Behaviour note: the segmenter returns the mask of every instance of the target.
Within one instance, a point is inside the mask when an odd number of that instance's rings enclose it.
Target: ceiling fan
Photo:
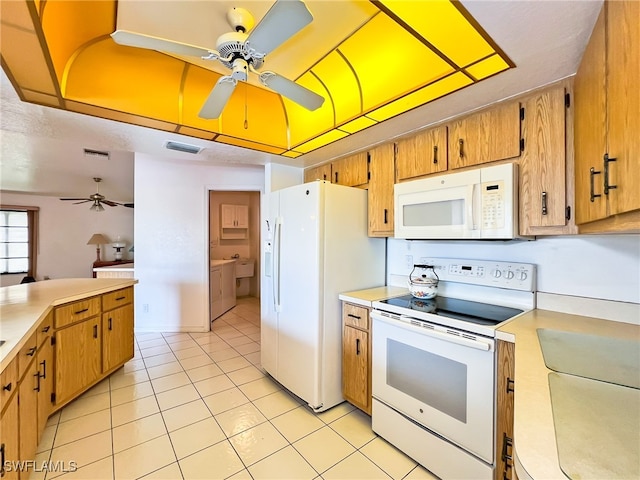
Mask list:
[[[243,8],[235,7],[228,11],[227,18],[234,31],[223,34],[217,40],[216,50],[211,50],[147,35],[117,29],[111,35],[115,42],[119,44],[183,55],[200,57],[206,60],[218,60],[233,72],[220,78],[206,100],[199,114],[201,118],[214,119],[219,117],[237,84],[238,80],[247,82],[248,72],[255,73],[263,85],[309,110],[314,111],[323,104],[324,98],[312,91],[272,71],[257,72],[265,64],[265,56],[271,52],[311,22],[313,18],[306,6],[301,0],[277,0],[253,30],[254,20],[250,12]]]
[[[62,198],[59,200],[68,201],[75,201],[74,205],[75,204],[80,204],[90,202],[94,202],[90,209],[96,211],[104,211],[103,203],[111,207],[120,205],[125,207],[134,208],[134,203],[121,203],[108,200],[102,195],[99,192],[99,184],[102,180],[101,178],[95,177],[93,179],[96,183],[96,193],[91,195],[86,198]]]

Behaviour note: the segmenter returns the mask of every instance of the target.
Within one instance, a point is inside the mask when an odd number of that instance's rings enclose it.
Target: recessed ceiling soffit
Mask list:
[[[23,101],[44,105],[290,157],[296,157],[514,67],[511,61],[458,1],[343,1],[309,0],[305,2],[315,20],[267,56],[265,66],[326,98],[320,109],[311,112],[255,82],[239,82],[219,118],[207,121],[197,115],[218,78],[228,74],[219,63],[115,44],[110,34],[117,28],[214,49],[216,37],[232,29],[225,21],[225,11],[236,4],[226,1],[211,2],[117,1],[1,1],[1,64]],[[246,1],[246,6],[259,20],[274,2]]]

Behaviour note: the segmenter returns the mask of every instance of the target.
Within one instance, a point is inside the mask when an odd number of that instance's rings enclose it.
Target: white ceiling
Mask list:
[[[513,1],[463,0],[464,6],[513,61],[516,68],[327,146],[293,160],[250,150],[21,102],[3,71],[0,78],[0,190],[59,196],[85,196],[96,191],[92,177],[103,177],[100,192],[112,201],[133,202],[133,152],[141,152],[160,157],[183,159],[199,163],[222,164],[263,164],[271,162],[302,166],[312,165],[383,142],[439,121],[524,92],[574,74],[602,4],[602,0],[558,1],[549,0]],[[205,148],[199,155],[193,155],[165,150],[164,145],[167,140],[180,141]],[[160,2],[167,8],[185,4],[210,4],[224,12],[232,2]],[[106,160],[83,156],[83,148],[110,151],[110,158]],[[295,71],[288,71],[286,65],[269,64],[269,68],[295,78]],[[258,20],[262,14],[257,3],[247,2]],[[337,7],[337,2],[325,1],[323,14]],[[190,43],[197,43],[201,40],[175,38]],[[411,74],[410,70],[399,70],[398,75]],[[395,68],[385,63],[381,68]],[[133,5],[146,2],[127,2]]]

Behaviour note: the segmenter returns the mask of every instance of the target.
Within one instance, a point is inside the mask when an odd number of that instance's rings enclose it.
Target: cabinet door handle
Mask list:
[[[360,355],[360,339],[356,339],[356,355]]]
[[[127,297],[125,296],[119,296],[121,297],[118,297],[114,300],[118,301],[123,300]]]
[[[361,316],[359,316],[352,314],[348,314],[347,316],[355,319],[360,320],[361,318]]]
[[[35,379],[36,377],[37,384],[35,388],[34,387],[34,391],[39,392],[40,392],[40,377],[41,379],[39,372],[35,374],[34,375]]]
[[[388,209],[384,209],[384,224],[387,224],[388,222]]]
[[[464,141],[463,139],[459,139],[459,157],[462,158],[464,157]]]
[[[595,198],[601,197],[601,194],[595,194],[594,191],[594,176],[597,175],[601,174],[601,171],[596,171],[594,167],[590,167],[590,202],[594,202]]]
[[[438,151],[438,147],[436,146],[434,146],[433,149],[433,163],[436,164],[438,163],[438,159],[437,155]]]
[[[43,333],[47,333],[50,329],[50,325],[48,325],[42,329],[41,332]]]
[[[82,309],[73,313],[77,314],[75,315],[80,314],[86,312],[90,309],[86,308],[83,308],[85,309]]]
[[[42,367],[42,369],[43,373],[39,376],[42,378],[46,379],[46,360],[43,360],[40,364]]]
[[[338,172],[335,172],[335,183],[338,183]]]
[[[98,337],[98,327],[99,326],[95,325],[93,327],[93,338],[97,339]]]
[[[327,180],[327,175],[325,174],[327,173],[323,174],[323,180],[327,181],[325,180]]]
[[[513,379],[509,378],[507,378],[506,387],[506,392],[508,393],[512,393],[516,390],[514,390],[514,385],[515,383]]]
[[[31,347],[27,353],[25,354],[28,356],[32,356],[34,355],[36,351],[36,347]]]
[[[609,158],[608,154],[604,154],[604,195],[608,195],[610,189],[616,189],[618,185],[609,185],[609,162],[615,162],[617,158]]]
[[[112,330],[112,319],[111,316],[108,320],[108,330]]]
[[[503,462],[511,461],[513,456],[508,454],[508,447],[512,447],[513,445],[513,439],[512,439],[505,434],[507,433],[503,433],[503,440],[502,455],[501,457]]]
[[[0,477],[4,477],[5,473],[5,443],[0,444]]]
[[[9,383],[3,386],[3,390],[10,392],[12,389],[12,382],[9,382]]]
[[[548,211],[547,206],[547,192],[545,191],[543,191],[541,195],[541,211],[542,215],[547,215]]]

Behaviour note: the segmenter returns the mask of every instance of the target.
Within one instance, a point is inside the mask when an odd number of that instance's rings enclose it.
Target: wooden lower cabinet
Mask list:
[[[61,405],[72,399],[98,379],[102,371],[101,352],[101,317],[97,316],[62,329],[57,330],[55,334],[55,374],[56,378],[55,385],[56,405]]]
[[[352,404],[370,415],[372,406],[371,377],[371,337],[368,308],[343,302],[343,342],[342,365],[342,381],[344,398]]]
[[[517,478],[514,468],[514,414],[515,362],[515,344],[507,341],[497,340],[497,372],[496,399],[497,403],[496,438],[496,457],[495,480],[512,480]]]
[[[102,317],[102,340],[103,344],[102,361],[102,372],[106,373],[134,357],[134,336],[133,331],[134,319],[133,304],[129,304],[104,313]]]
[[[17,470],[11,468],[13,463],[19,461],[19,441],[18,408],[18,395],[14,394],[7,402],[2,404],[3,411],[0,416],[0,421],[1,425],[0,432],[0,468],[0,475],[3,480],[18,480],[19,474]]]
[[[24,376],[20,382],[18,391],[19,407],[19,455],[21,460],[29,460],[35,457],[39,437],[37,411],[38,413],[38,397],[40,381],[36,357],[34,356],[32,361],[27,368]]]
[[[53,410],[52,395],[54,391],[54,356],[53,347],[51,343],[51,337],[47,337],[43,342],[37,354],[37,365],[39,378],[38,405],[37,417],[38,429],[38,437],[42,434],[48,419]]]

